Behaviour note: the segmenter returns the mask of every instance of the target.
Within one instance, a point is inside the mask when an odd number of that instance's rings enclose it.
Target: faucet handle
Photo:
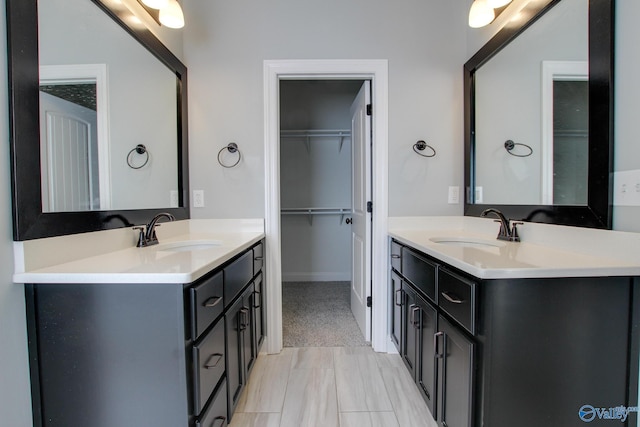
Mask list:
[[[523,222],[519,221],[513,221],[512,223],[510,219],[511,227],[512,227],[511,232],[511,241],[517,242],[521,241],[517,231],[517,226],[520,225],[524,224]]]
[[[141,247],[146,246],[145,230],[145,226],[143,225],[141,226],[137,226],[133,227],[133,230],[139,230],[138,241],[136,245],[136,247]]]

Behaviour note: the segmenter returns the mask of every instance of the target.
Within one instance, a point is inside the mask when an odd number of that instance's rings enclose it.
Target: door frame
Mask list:
[[[388,60],[265,60],[263,64],[265,152],[265,223],[266,245],[266,287],[267,332],[265,350],[269,354],[279,353],[283,348],[282,325],[282,289],[280,205],[280,105],[279,86],[280,80],[325,80],[338,79],[371,80],[372,103],[374,113],[372,117],[372,196],[373,200],[372,237],[372,306],[371,344],[374,351],[387,352],[389,343],[387,327],[387,277],[388,242],[387,235],[388,209]]]

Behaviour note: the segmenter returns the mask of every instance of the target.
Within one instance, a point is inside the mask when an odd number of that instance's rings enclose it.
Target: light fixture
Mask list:
[[[185,25],[183,12],[177,0],[169,0],[167,6],[160,9],[159,16],[160,23],[165,26],[172,28],[181,28]]]
[[[495,8],[499,8],[511,3],[512,0],[488,0],[488,2],[489,6],[495,9]]]
[[[489,5],[487,0],[474,0],[471,6],[469,14],[469,26],[473,28],[479,28],[487,25],[492,22],[495,18],[495,12],[493,8]]]
[[[161,9],[168,6],[169,0],[141,0],[143,4],[150,8],[157,9]]]

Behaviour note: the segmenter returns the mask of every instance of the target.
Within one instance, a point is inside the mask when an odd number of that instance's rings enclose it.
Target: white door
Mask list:
[[[352,228],[352,266],[351,309],[358,324],[366,340],[371,341],[371,308],[367,307],[367,298],[371,296],[371,213],[367,212],[367,204],[371,199],[371,116],[367,114],[367,107],[371,102],[371,81],[365,81],[351,107],[352,125]]]
[[[84,211],[99,209],[100,205],[98,178],[98,166],[96,140],[96,112],[40,91],[41,117],[41,152],[42,158],[41,167],[43,199],[43,212],[54,212]]]

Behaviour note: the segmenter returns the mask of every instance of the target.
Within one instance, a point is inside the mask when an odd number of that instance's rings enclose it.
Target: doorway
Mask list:
[[[388,120],[387,107],[387,60],[293,60],[289,61],[264,61],[265,111],[265,175],[266,187],[265,210],[265,229],[267,245],[267,275],[268,291],[266,300],[268,321],[267,337],[265,350],[269,353],[279,353],[283,347],[282,332],[282,288],[280,168],[280,84],[284,80],[370,80],[374,112],[371,132],[373,136],[371,192],[373,196],[371,238],[372,245],[371,294],[372,298],[371,319],[371,344],[375,351],[388,351],[390,342],[387,332],[386,287],[388,274],[386,264],[388,250],[387,229],[387,127]]]
[[[361,80],[314,79],[310,80],[284,80],[280,82],[280,177],[283,326],[283,346],[288,347],[306,347],[362,346],[370,342],[370,311],[366,306],[366,299],[370,294],[370,250],[370,220],[366,222],[366,201],[370,200],[370,144],[362,144],[363,135],[370,142],[370,127],[361,121],[371,119],[365,112],[359,114],[357,106],[364,103],[363,111],[370,96],[370,82]],[[353,124],[367,132],[357,129],[352,136]]]

